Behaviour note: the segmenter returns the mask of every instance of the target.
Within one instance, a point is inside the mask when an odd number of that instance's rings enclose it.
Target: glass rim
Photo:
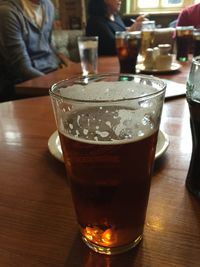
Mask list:
[[[161,79],[154,76],[145,75],[145,74],[115,73],[103,73],[99,74],[93,74],[86,76],[78,76],[72,77],[68,79],[64,79],[60,81],[55,83],[50,87],[49,92],[50,96],[57,99],[67,100],[72,102],[81,103],[114,103],[128,101],[134,100],[143,99],[155,96],[164,93],[167,86],[166,82],[165,82]],[[160,86],[160,90],[150,93],[143,95],[132,97],[122,97],[118,99],[110,100],[111,99],[103,100],[79,99],[63,96],[54,91],[58,90],[57,91],[61,88],[60,85],[65,84],[67,87],[66,83],[74,82],[77,81],[77,84],[81,84],[81,80],[85,79],[87,83],[89,78],[94,79],[91,81],[95,81],[98,82],[101,78],[112,77],[122,76],[139,78],[143,78],[147,80],[156,81],[158,82]],[[140,83],[135,83],[138,84]]]
[[[129,31],[131,32],[127,32],[127,36],[141,36],[141,31]]]
[[[194,28],[194,32],[199,32],[200,30],[200,28]]]
[[[178,26],[177,25],[176,30],[183,30],[194,29],[194,26]]]
[[[134,36],[141,35],[141,31],[117,31],[116,33],[115,31],[115,35],[116,39],[118,36],[121,37]]]
[[[142,24],[154,24],[155,22],[155,20],[146,20],[142,21]]]
[[[86,41],[89,40],[98,40],[99,38],[99,36],[88,36],[82,35],[84,36],[78,36],[77,39],[80,40]]]

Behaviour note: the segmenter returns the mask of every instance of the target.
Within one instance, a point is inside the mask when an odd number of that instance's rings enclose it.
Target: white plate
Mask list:
[[[155,73],[159,73],[174,72],[180,69],[181,67],[181,65],[177,63],[172,63],[170,68],[168,69],[158,70],[160,69],[146,69],[144,65],[142,64],[137,64],[136,66],[136,70],[140,71],[142,73],[150,73],[154,74]]]
[[[186,94],[186,84],[184,84],[176,82],[166,79],[162,79],[165,83],[166,81],[167,86],[166,88],[165,99],[168,99],[176,97],[183,96]]]
[[[62,162],[63,162],[63,156],[59,138],[58,133],[56,130],[50,137],[48,141],[48,147],[51,154],[57,159]],[[156,149],[156,153],[155,157],[156,159],[160,157],[167,149],[169,145],[169,138],[167,134],[160,130],[159,132],[157,145]]]

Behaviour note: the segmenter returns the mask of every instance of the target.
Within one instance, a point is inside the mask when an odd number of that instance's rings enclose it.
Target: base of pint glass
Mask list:
[[[112,255],[120,254],[128,251],[135,247],[139,244],[142,239],[142,235],[141,234],[138,238],[131,243],[127,245],[118,247],[107,247],[98,245],[93,243],[86,238],[87,237],[82,236],[82,238],[85,244],[91,249],[96,252],[101,254]]]
[[[186,186],[190,193],[192,193],[196,198],[200,199],[200,190],[197,189],[193,187],[190,183],[190,181],[189,183],[186,179]]]

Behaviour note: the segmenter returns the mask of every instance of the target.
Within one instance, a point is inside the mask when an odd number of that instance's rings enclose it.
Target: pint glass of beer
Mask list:
[[[147,57],[146,56],[146,51],[148,48],[152,48],[153,46],[155,34],[155,21],[149,21],[147,20],[142,22],[142,29],[141,27],[142,35],[141,50],[140,52],[143,58]]]
[[[166,85],[162,80],[150,76],[140,75],[114,74],[101,74],[85,77],[80,77],[59,82],[50,88],[50,93],[58,130],[73,201],[78,223],[83,240],[94,251],[104,254],[116,254],[124,252],[136,246],[142,238],[149,194],[158,133]]]
[[[200,56],[193,58],[193,59],[191,68],[187,83],[187,88],[186,93],[187,101],[189,106],[190,114],[190,120],[192,139],[192,153],[191,157],[190,164],[186,180],[186,185],[189,191],[193,193],[194,195],[200,199]]]
[[[193,34],[194,47],[193,56],[195,57],[200,55],[200,29],[194,29]]]
[[[120,67],[120,72],[123,73],[129,73],[134,74],[135,72],[135,68],[137,63],[137,59],[141,45],[141,34],[138,30],[134,32],[116,32],[115,36],[117,53],[119,61]]]
[[[176,55],[176,59],[182,62],[188,61],[188,55],[192,47],[193,41],[193,33],[194,27],[192,26],[180,26],[176,27],[176,51],[177,49]]]

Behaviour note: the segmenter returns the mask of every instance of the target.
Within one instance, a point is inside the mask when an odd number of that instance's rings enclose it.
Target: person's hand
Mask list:
[[[143,21],[147,21],[148,19],[146,16],[148,15],[141,15],[139,16],[138,16],[133,24],[129,27],[129,31],[137,31],[141,30],[141,26]]]
[[[60,65],[61,68],[66,67],[68,67],[70,65],[70,61],[68,57],[64,54],[60,52],[58,52],[57,55],[61,62]]]

